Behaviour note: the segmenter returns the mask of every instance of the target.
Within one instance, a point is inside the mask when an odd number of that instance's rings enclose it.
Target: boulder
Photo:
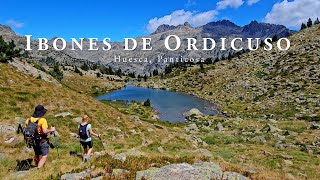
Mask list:
[[[147,170],[142,171],[138,171],[136,174],[136,180],[146,179],[167,180],[196,180],[200,179],[202,180],[221,179],[222,177],[222,172],[220,167],[214,163],[208,162],[202,162],[200,163],[196,163],[192,165],[185,163],[168,165],[160,168],[151,168]]]
[[[276,132],[282,132],[282,130],[272,125],[268,124],[267,132],[275,133]]]
[[[249,140],[252,142],[262,143],[266,143],[267,142],[265,138],[265,136],[255,136],[257,137],[253,137],[253,138]]]
[[[61,180],[79,180],[87,178],[89,176],[90,176],[89,170],[87,170],[82,172],[76,173],[68,173],[61,176]]]
[[[129,116],[131,117],[129,118],[137,124],[142,124],[142,123],[139,117],[135,115],[131,115],[133,116]]]
[[[58,117],[62,118],[72,115],[70,112],[64,112],[62,113],[57,114],[53,117]]]
[[[70,133],[70,137],[74,139],[78,139],[79,137],[79,135],[75,133]]]
[[[310,129],[317,130],[315,129],[320,129],[320,124],[316,123],[312,123],[310,127]]]
[[[234,172],[225,172],[224,171],[222,180],[248,180],[250,179],[238,173]]]
[[[152,115],[152,119],[157,121],[161,120],[160,119],[159,115]]]
[[[224,129],[223,125],[219,122],[216,126],[215,130],[220,131],[224,131]]]
[[[18,125],[20,125],[18,124],[24,125],[26,120],[25,118],[17,117],[15,117],[15,120]]]
[[[8,179],[22,179],[30,172],[28,171],[18,171],[10,175],[11,178]]]
[[[196,124],[192,123],[192,124],[187,125],[185,128],[186,131],[191,132],[198,132],[199,130]]]
[[[118,154],[117,154],[112,158],[118,160],[119,160],[123,162],[125,161],[128,156],[133,156],[138,157],[143,156],[143,153],[142,152],[138,150],[133,148],[134,149],[131,149],[125,152]]]
[[[192,109],[188,111],[183,114],[188,120],[190,116],[192,116],[203,115],[202,111],[201,113],[200,110],[196,109],[197,108],[192,108]]]
[[[78,118],[73,118],[72,121],[79,124],[82,123],[82,117],[76,117]]]
[[[293,162],[290,160],[285,160],[287,159],[283,160],[283,166],[293,166]]]
[[[14,126],[12,125],[10,125],[0,124],[0,134],[9,134],[16,133],[16,130]]]
[[[162,146],[159,146],[158,149],[159,152],[162,153],[164,152],[164,150]]]

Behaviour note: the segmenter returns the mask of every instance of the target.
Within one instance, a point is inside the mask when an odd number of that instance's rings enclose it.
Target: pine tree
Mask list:
[[[200,63],[200,69],[202,73],[204,71],[204,67],[203,63]]]
[[[313,25],[311,18],[309,18],[307,24],[308,29],[309,28],[312,27],[312,23]]]
[[[147,99],[144,103],[143,105],[148,107],[152,106],[151,105],[150,99]]]
[[[301,29],[300,30],[306,29],[307,27],[305,23],[302,23],[301,25]]]
[[[317,18],[314,23],[314,25],[320,24],[320,22],[318,18]]]
[[[159,74],[157,69],[156,68],[153,72],[153,76],[157,76]]]
[[[278,41],[278,36],[275,34],[272,38],[272,42],[274,42]]]

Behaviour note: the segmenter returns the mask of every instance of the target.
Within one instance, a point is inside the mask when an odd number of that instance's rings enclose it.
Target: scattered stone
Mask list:
[[[89,170],[84,171],[79,173],[68,173],[61,176],[61,180],[79,180],[84,179],[89,176],[90,176]]]
[[[130,171],[123,169],[113,169],[112,171],[112,175],[115,176],[119,176],[123,175],[131,173],[130,172]]]
[[[208,157],[212,157],[212,154],[209,150],[205,149],[199,149],[192,151],[196,154],[198,154],[202,156]]]
[[[193,108],[192,109],[188,111],[183,114],[187,119],[190,119],[191,116],[202,115],[204,114],[198,110],[199,109]]]
[[[82,117],[75,117],[77,118],[73,118],[72,121],[79,124],[82,123]]]
[[[268,119],[269,122],[276,124],[278,122],[276,120],[272,119]]]
[[[283,160],[283,165],[286,166],[293,166],[293,162],[289,160],[285,160],[287,159]]]
[[[24,150],[25,153],[28,154],[32,153],[34,151],[30,148],[27,148],[27,146]]]
[[[299,134],[297,132],[286,130],[284,134],[285,135],[297,136]]]
[[[152,115],[152,119],[158,121],[160,120],[160,117],[157,115]]]
[[[30,172],[28,171],[18,171],[10,175],[12,178],[13,179],[22,179]]]
[[[74,139],[78,139],[79,137],[79,135],[75,133],[72,133],[71,131],[70,136],[70,137]]]
[[[5,143],[9,144],[13,142],[13,141],[16,139],[12,137],[10,138],[6,140],[5,139]]]
[[[279,141],[285,141],[286,138],[284,138],[286,137],[278,134],[274,134],[274,135],[277,139]]]
[[[159,146],[158,149],[159,152],[162,153],[164,152],[164,150],[162,146]]]
[[[134,149],[131,149],[126,152],[120,153],[121,154],[117,154],[112,158],[118,160],[119,160],[123,162],[125,161],[127,156],[133,156],[138,157],[143,156],[143,153],[142,152],[138,150],[133,148]]]
[[[265,138],[265,136],[255,136],[257,137],[252,137],[254,138],[250,139],[250,141],[260,143],[266,143],[267,142]]]
[[[58,117],[62,118],[72,115],[70,112],[64,112],[62,113],[57,114],[53,117]]]
[[[15,120],[18,125],[20,125],[18,124],[24,125],[26,120],[25,118],[17,117],[15,117]]]
[[[142,124],[142,123],[139,117],[135,115],[131,115],[133,116],[129,116],[131,117],[129,118],[137,124]]]
[[[295,180],[296,178],[290,173],[286,173],[285,178],[286,179],[291,180]]]
[[[8,156],[6,154],[2,153],[0,153],[0,159],[6,158]]]
[[[281,132],[282,130],[272,125],[268,124],[268,127],[267,132],[275,133],[276,132]]]
[[[138,134],[135,129],[131,129],[128,131],[135,135],[136,134]]]
[[[125,138],[123,134],[118,134],[117,137],[117,139],[123,139],[121,140],[125,139]]]
[[[188,133],[189,132],[198,132],[199,130],[196,124],[193,123],[188,125],[185,127],[185,129]]]
[[[222,180],[248,180],[250,179],[238,173],[234,172],[225,172],[224,171]]]
[[[149,132],[153,132],[155,131],[151,128],[148,128],[147,131]]]
[[[280,156],[284,159],[288,159],[286,160],[293,159],[293,156],[289,155],[285,155],[283,154]]]
[[[9,125],[0,124],[0,134],[11,134],[16,132],[16,129],[13,127],[15,126]]]
[[[224,129],[223,125],[219,122],[216,127],[215,130],[220,131],[224,131]]]
[[[221,179],[222,177],[222,173],[221,168],[217,165],[213,163],[209,162],[202,162],[200,163],[196,163],[192,165],[186,163],[176,164],[172,164],[159,168],[151,168],[147,170],[142,171],[138,171],[136,174],[136,180],[147,179],[171,180],[197,179],[206,180],[217,179]]]
[[[310,127],[310,129],[317,130],[315,129],[320,129],[320,124],[314,123],[312,123]]]

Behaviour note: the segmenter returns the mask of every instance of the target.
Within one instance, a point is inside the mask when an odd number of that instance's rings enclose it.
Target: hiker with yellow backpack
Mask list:
[[[46,119],[44,118],[43,118],[47,111],[42,105],[35,106],[35,110],[31,118],[27,119],[25,122],[24,137],[28,146],[33,147],[35,154],[34,160],[37,167],[40,168],[45,164],[47,157],[49,153],[50,143],[48,138],[47,135],[55,132],[55,127],[52,127],[48,128],[48,124]]]

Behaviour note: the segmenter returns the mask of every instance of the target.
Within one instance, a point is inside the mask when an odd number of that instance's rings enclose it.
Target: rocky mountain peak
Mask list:
[[[155,34],[165,32],[176,28],[177,27],[173,25],[163,24],[164,25],[160,25],[154,33],[151,34]]]
[[[0,23],[0,34],[15,35],[17,34],[10,28],[10,27],[6,25],[1,25]]]
[[[214,22],[211,22],[204,26],[221,26],[232,27],[236,28],[239,27],[239,26],[228,20],[224,20],[226,19],[223,20]]]

